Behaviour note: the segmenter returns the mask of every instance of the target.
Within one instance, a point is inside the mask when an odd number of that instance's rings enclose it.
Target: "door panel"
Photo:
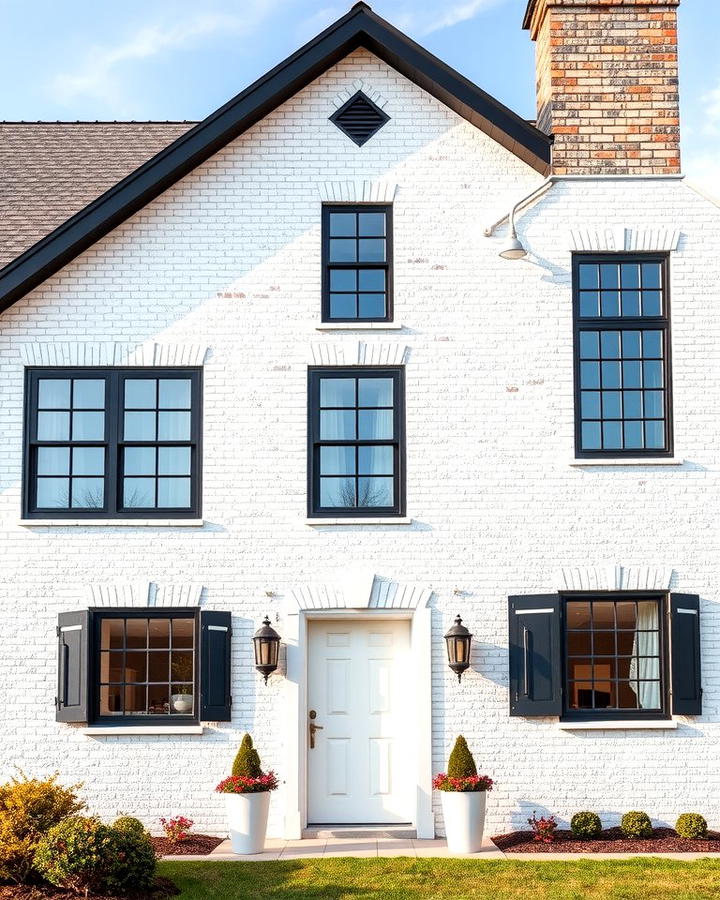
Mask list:
[[[410,620],[372,620],[367,622],[315,621],[309,623],[308,644],[308,709],[317,712],[314,719],[308,718],[308,819],[310,824],[376,823],[381,824],[408,822],[412,820],[414,756],[411,742],[414,699],[409,676]],[[317,725],[312,748],[309,725]]]

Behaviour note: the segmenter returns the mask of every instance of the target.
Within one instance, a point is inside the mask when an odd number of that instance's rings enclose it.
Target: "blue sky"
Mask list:
[[[0,118],[8,120],[201,119],[345,12],[351,3],[303,0],[149,0],[124,0],[118,3],[88,0],[0,0],[3,26],[0,35]],[[534,46],[520,26],[526,0],[376,0],[370,4],[379,13],[524,117],[534,117]],[[720,4],[717,0],[685,0],[680,9],[681,70],[684,170],[699,185],[720,196]]]

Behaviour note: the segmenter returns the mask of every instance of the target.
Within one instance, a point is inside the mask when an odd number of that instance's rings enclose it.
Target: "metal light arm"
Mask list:
[[[504,215],[498,220],[484,230],[484,235],[488,237],[492,236],[496,228],[505,221],[509,219],[510,229],[512,239],[517,237],[515,221],[517,215],[520,210],[541,196],[554,184],[556,177],[551,175],[546,181],[516,203],[513,207],[510,213]]]

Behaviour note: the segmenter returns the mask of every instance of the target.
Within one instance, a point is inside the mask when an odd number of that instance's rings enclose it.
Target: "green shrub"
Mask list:
[[[449,758],[447,772],[448,778],[465,778],[477,775],[477,769],[473,756],[468,747],[464,737],[461,735],[456,738],[454,746]]]
[[[705,818],[701,815],[697,813],[685,813],[680,815],[676,823],[675,830],[680,837],[693,839],[704,838],[707,836],[708,827]]]
[[[112,824],[112,828],[118,830],[133,833],[142,836],[147,836],[148,833],[145,827],[139,819],[131,816],[121,816]]]
[[[85,808],[85,804],[77,798],[77,791],[81,785],[77,784],[66,788],[57,784],[57,774],[45,779],[30,779],[23,775],[0,786],[0,879],[17,883],[27,883],[38,879],[34,870],[35,851],[42,837],[48,830],[68,817],[76,814]]]
[[[102,892],[106,886],[112,863],[115,846],[112,829],[104,825],[96,818],[76,816],[66,819],[55,826],[41,839],[35,857],[35,866],[49,883],[79,893],[91,891]]]
[[[156,866],[156,855],[148,833],[143,829],[142,834],[134,828],[118,828],[115,824],[110,830],[112,853],[109,862],[104,888],[111,893],[123,896],[129,893],[147,891],[153,883]]]
[[[653,830],[650,818],[645,812],[639,811],[630,811],[623,815],[620,827],[623,834],[629,838],[650,838],[653,834]]]
[[[156,865],[156,857],[148,833],[138,833],[136,826],[118,828],[105,825],[96,818],[76,816],[66,819],[52,828],[40,841],[35,856],[35,868],[50,884],[76,892],[107,892],[120,895],[147,890],[152,883]]]
[[[252,778],[258,778],[262,776],[261,762],[258,754],[253,745],[252,739],[250,735],[246,733],[243,738],[233,764],[232,771],[232,776],[242,776]]]
[[[573,815],[570,825],[571,831],[574,836],[583,839],[593,839],[599,836],[602,831],[602,825],[600,817],[597,814],[590,811],[582,811]]]

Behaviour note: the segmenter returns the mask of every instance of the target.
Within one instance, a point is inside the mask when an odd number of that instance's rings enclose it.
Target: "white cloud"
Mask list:
[[[427,2],[416,2],[412,4],[411,10],[401,12],[393,21],[401,29],[421,35],[426,35],[458,24],[471,19],[482,12],[508,0],[464,0],[460,2],[440,4],[431,0]]]
[[[74,102],[79,98],[91,98],[102,101],[103,111],[119,115],[126,112],[128,98],[124,96],[123,77],[115,71],[125,64],[149,59],[167,51],[178,50],[213,36],[232,34],[236,35],[252,33],[268,12],[279,5],[275,0],[248,0],[243,6],[242,15],[215,13],[197,14],[174,24],[152,24],[141,27],[134,35],[115,45],[97,45],[90,48],[85,57],[74,70],[57,74],[50,83],[49,89],[56,99],[64,103]]]
[[[687,153],[684,160],[683,169],[689,182],[703,191],[720,204],[720,149],[709,148],[706,152],[691,152]]]

